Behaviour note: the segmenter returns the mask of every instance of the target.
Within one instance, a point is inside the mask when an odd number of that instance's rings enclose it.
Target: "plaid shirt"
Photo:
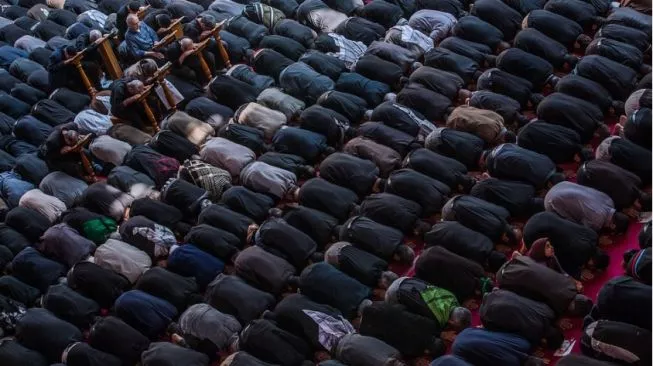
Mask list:
[[[326,54],[336,57],[344,62],[347,68],[350,70],[353,68],[359,58],[366,52],[367,48],[362,42],[350,40],[341,35],[334,33],[327,34],[332,38],[338,47],[340,52],[335,53],[331,52]]]

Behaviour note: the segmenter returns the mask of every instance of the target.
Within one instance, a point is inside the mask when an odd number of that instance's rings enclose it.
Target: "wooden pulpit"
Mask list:
[[[173,64],[171,62],[167,62],[165,65],[158,69],[156,73],[153,76],[146,80],[145,84],[149,85],[153,84],[162,88],[166,101],[170,107],[173,112],[176,108],[176,104],[175,99],[168,85],[165,81],[165,77],[169,74]]]
[[[153,84],[145,87],[144,91],[139,94],[137,101],[140,103],[144,110],[147,118],[151,125],[155,133],[159,131],[158,122],[151,108],[147,102],[147,97],[152,93]]]
[[[91,140],[91,135],[89,134],[80,139],[76,145],[71,148],[70,153],[79,153],[82,164],[83,169],[90,178],[91,182],[96,182],[97,180],[93,167],[89,159],[84,150],[84,149],[88,144]]]
[[[70,64],[74,65],[77,70],[79,74],[83,84],[86,89],[91,97],[92,98],[95,96],[96,92],[95,88],[92,85],[81,63],[85,52],[78,52],[71,58],[63,62],[66,64]]]
[[[224,46],[219,32],[222,30],[225,21],[215,25],[215,27],[209,31],[209,35],[205,38],[213,37],[217,44],[218,49],[221,57],[227,69],[231,68],[231,63],[227,52]]]
[[[159,51],[173,42],[177,40],[177,36],[176,33],[170,33],[163,38],[161,39],[153,45],[152,50],[152,51],[159,52]]]
[[[151,7],[151,5],[147,5],[147,6],[142,7],[138,10],[137,15],[139,19],[139,20],[143,20],[147,13],[147,12]]]
[[[197,44],[196,44],[195,48],[192,54],[198,57],[198,58],[202,72],[207,80],[212,80],[212,73],[205,59],[203,54],[203,50],[208,46],[209,39],[207,39]]]
[[[183,38],[183,30],[182,19],[184,18],[180,18],[175,20],[171,23],[169,27],[162,29],[160,29],[158,33],[162,35],[166,36],[170,34],[174,34],[176,40]]]
[[[112,80],[117,80],[121,78],[123,74],[120,64],[114,52],[111,42],[111,40],[115,35],[110,34],[106,35],[98,40],[98,50],[102,59],[104,66],[105,70]]]

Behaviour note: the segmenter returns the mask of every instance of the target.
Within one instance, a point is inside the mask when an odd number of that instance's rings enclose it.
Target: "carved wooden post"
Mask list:
[[[223,23],[218,24],[210,31],[216,42],[221,57],[227,69],[231,68],[231,64],[229,56],[224,46],[219,32],[222,28],[225,22],[221,22]]]
[[[144,109],[146,116],[152,127],[155,133],[159,131],[158,122],[146,99],[150,95],[152,88],[151,84],[139,95],[138,101]]]
[[[122,70],[116,56],[110,43],[110,35],[102,38],[98,45],[98,49],[106,70],[106,71],[113,80],[116,80],[121,78],[123,74]]]
[[[83,84],[91,98],[95,98],[96,90],[92,85],[81,63],[83,56],[82,52],[78,52],[73,58],[69,60],[76,68],[81,78]]]

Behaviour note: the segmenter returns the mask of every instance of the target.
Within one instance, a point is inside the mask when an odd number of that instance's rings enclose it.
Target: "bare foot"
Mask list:
[[[622,135],[623,131],[623,127],[620,123],[616,124],[613,131],[613,135],[620,136]]]
[[[373,297],[375,300],[382,301],[385,299],[385,293],[386,291],[384,289],[376,288],[374,289],[373,290]]]
[[[472,311],[477,310],[479,307],[478,301],[475,299],[469,299],[465,301],[462,305]]]
[[[581,273],[581,280],[584,281],[589,281],[595,278],[594,274],[591,271],[587,269],[583,269]]]
[[[579,293],[582,293],[583,289],[584,289],[583,284],[579,281],[575,281],[576,288]]]
[[[613,244],[612,238],[611,240],[608,236],[600,236],[599,241],[599,246],[608,246]]]
[[[576,177],[576,171],[572,170],[566,170],[562,173],[569,179],[575,179]]]
[[[570,320],[566,318],[563,318],[559,320],[559,326],[564,332],[573,328],[573,325]]]

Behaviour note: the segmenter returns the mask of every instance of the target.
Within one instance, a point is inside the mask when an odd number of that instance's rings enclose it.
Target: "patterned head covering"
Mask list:
[[[210,199],[214,201],[219,200],[223,193],[225,191],[231,187],[231,174],[225,170],[211,165],[199,160],[186,160],[184,163],[180,172],[180,177],[191,182],[200,187],[206,190],[209,194]]]

